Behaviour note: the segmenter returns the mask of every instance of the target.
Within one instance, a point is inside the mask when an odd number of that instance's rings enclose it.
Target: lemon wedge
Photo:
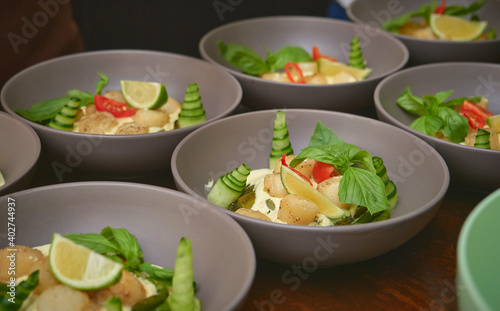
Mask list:
[[[155,109],[159,108],[165,104],[168,100],[168,96],[166,88],[163,84],[152,82],[135,81],[127,80],[121,80],[120,83],[123,96],[126,101],[130,106],[141,109]]]
[[[122,265],[102,255],[72,241],[56,233],[53,237],[49,253],[49,262],[52,273],[61,283],[69,287],[82,290],[93,290],[107,287],[119,281],[121,277]]]
[[[339,81],[335,83],[355,82],[353,80],[360,81],[368,77],[374,69],[368,68],[362,69],[349,66],[340,62],[336,62],[323,58],[318,61],[319,71],[328,76],[336,76],[339,78],[333,78],[333,80]]]
[[[280,176],[284,187],[288,193],[292,194],[296,194],[301,196],[312,201],[318,205],[321,214],[323,214],[329,218],[333,220],[341,219],[345,216],[345,212],[335,204],[309,184],[309,183],[294,172],[288,167],[284,165],[281,165],[280,172]]]
[[[471,41],[477,38],[482,34],[483,34],[488,24],[486,21],[470,21],[458,17],[440,14],[432,14],[430,20],[430,26],[435,35],[442,39],[454,41]]]

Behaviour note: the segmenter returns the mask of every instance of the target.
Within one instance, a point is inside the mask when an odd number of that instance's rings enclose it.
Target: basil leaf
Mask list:
[[[324,149],[317,147],[306,147],[291,161],[290,166],[294,167],[304,159],[307,158],[331,164],[337,169],[341,169],[342,165],[346,162],[346,159],[340,154],[336,152],[333,152],[333,148],[325,148],[327,147],[332,147],[327,145]]]
[[[437,112],[439,117],[444,121],[444,125],[441,129],[442,133],[453,142],[458,143],[463,142],[468,132],[469,128],[468,121],[465,117],[461,115],[455,110],[448,107],[439,107]]]
[[[451,107],[463,104],[465,100],[466,101],[469,101],[474,103],[478,103],[481,99],[481,96],[477,96],[473,97],[461,97],[453,99],[449,101],[443,103],[442,106],[449,107]]]
[[[143,256],[144,254],[140,246],[137,241],[137,238],[125,229],[121,228],[112,228],[108,226],[101,230],[101,235],[110,241],[118,246],[119,252],[126,260],[125,265],[129,267],[135,268],[140,265],[143,261]]]
[[[76,89],[68,91],[68,96],[71,98],[75,97],[80,99],[81,100],[80,107],[86,106],[86,105],[95,103],[94,102],[94,96],[92,93],[78,90]]]
[[[296,63],[301,62],[309,62],[313,61],[312,57],[303,48],[294,46],[285,46],[274,53],[275,61],[274,63],[275,69],[282,69],[287,63],[292,62]]]
[[[428,113],[425,101],[418,97],[413,95],[408,86],[396,101],[399,106],[405,110],[411,113],[419,115],[427,115]]]
[[[423,116],[414,120],[409,126],[414,129],[420,132],[428,135],[435,136],[437,132],[441,129],[444,124],[443,119],[442,121],[439,117],[433,116]]]
[[[436,93],[434,96],[436,98],[438,106],[439,105],[441,105],[444,101],[447,98],[455,91],[453,90],[447,90],[449,91],[444,91]]]
[[[495,28],[491,28],[487,33],[487,38],[490,40],[496,39],[497,35],[496,37],[496,30]]]
[[[230,64],[239,68],[246,74],[257,76],[269,70],[268,66],[257,53],[250,49],[244,46],[232,43],[226,44],[222,41],[217,41],[220,51],[225,60]]]
[[[419,7],[418,11],[413,11],[392,19],[385,21],[382,25],[383,29],[390,32],[399,33],[399,28],[408,22],[410,19],[418,17],[424,18],[429,21],[431,13],[436,9],[436,1],[432,2],[434,3],[429,4],[425,4]]]
[[[373,172],[355,167],[349,167],[344,173],[339,185],[339,201],[351,204],[355,204],[366,207],[371,214],[386,210],[390,207],[385,192],[385,186],[381,179]]]
[[[107,75],[98,72],[98,74],[101,78],[98,82],[96,88],[95,94],[101,95],[102,90],[106,87],[109,81],[109,79]]]
[[[162,268],[154,266],[149,262],[145,262],[141,264],[140,263],[139,268],[140,270],[146,273],[153,278],[159,281],[171,281],[174,274],[174,270],[167,268]]]
[[[330,129],[324,125],[321,121],[318,121],[314,132],[310,139],[308,146],[311,147],[323,145],[332,145],[341,144],[345,142],[339,137]]]
[[[464,6],[452,5],[445,8],[444,14],[449,15],[457,16],[458,17],[462,17],[475,12],[481,8],[486,4],[487,0],[482,0],[484,1],[478,1],[471,4],[468,7]]]
[[[63,236],[69,239],[78,244],[86,247],[96,252],[101,254],[112,253],[120,253],[120,251],[116,244],[111,242],[103,236],[99,234],[95,233],[88,233],[84,234],[64,234]]]
[[[45,100],[33,105],[30,109],[15,109],[15,112],[22,116],[24,118],[31,121],[36,122],[42,122],[51,119],[56,116],[58,112],[62,109],[71,97],[72,96],[64,96],[58,98]]]
[[[374,167],[372,157],[370,153],[368,151],[364,150],[359,150],[350,160],[351,162],[359,165],[364,169],[372,172],[375,173],[376,171]]]

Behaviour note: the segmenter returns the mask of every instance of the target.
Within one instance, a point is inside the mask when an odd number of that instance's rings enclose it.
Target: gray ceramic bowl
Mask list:
[[[137,237],[145,255],[145,260],[166,267],[173,268],[178,244],[181,237],[185,236],[192,241],[194,275],[199,287],[196,295],[200,300],[204,310],[231,310],[240,309],[253,281],[256,265],[255,254],[248,236],[235,221],[220,211],[209,208],[202,208],[194,198],[177,191],[148,185],[120,182],[80,182],[41,187],[14,193],[0,198],[0,205],[7,207],[9,201],[14,204],[16,229],[15,244],[33,246],[50,243],[53,233],[80,233],[99,232],[108,225],[114,228],[125,228]],[[0,231],[1,236],[7,237],[7,212],[0,216],[3,225]],[[6,247],[8,240],[4,238],[0,243],[0,248]]]
[[[20,108],[27,109],[37,102],[66,95],[68,90],[76,89],[94,92],[99,77],[97,71],[109,75],[110,83],[105,90],[120,90],[119,80],[134,80],[159,82],[165,84],[170,96],[182,103],[187,84],[194,82],[198,83],[208,122],[227,116],[237,108],[242,96],[241,87],[235,78],[226,72],[202,60],[185,56],[161,52],[133,50],[110,50],[76,54],[62,57],[40,63],[18,73],[7,82],[1,91],[1,102],[7,112],[23,120],[33,127],[40,137],[44,151],[52,154],[56,163],[58,175],[63,175],[75,169],[94,175],[115,179],[124,179],[145,176],[168,168],[171,155],[178,142],[190,132],[201,126],[201,124],[181,129],[158,133],[138,135],[103,135],[76,133],[57,130],[25,120],[15,113],[13,109]]]
[[[438,153],[422,140],[398,128],[373,119],[343,113],[318,110],[285,109],[292,146],[296,154],[307,145],[316,125],[317,121],[321,121],[343,139],[383,158],[390,178],[396,183],[400,200],[390,220],[360,225],[329,227],[298,226],[266,222],[240,215],[213,205],[213,208],[220,209],[236,219],[249,235],[258,256],[271,261],[287,264],[328,267],[365,260],[385,253],[403,244],[420,231],[434,216],[448,188],[449,176],[445,162]],[[204,186],[210,178],[217,180],[220,176],[244,163],[255,169],[267,167],[271,148],[272,124],[276,115],[275,109],[232,116],[205,126],[187,136],[176,148],[172,157],[172,168],[175,182],[178,189],[192,195],[205,203],[207,192]],[[199,149],[205,150],[204,156],[200,159]]]
[[[4,186],[0,187],[0,195],[4,195],[13,192],[21,190],[28,187],[33,179],[39,157],[41,150],[41,145],[40,140],[34,130],[25,123],[4,112],[0,112],[0,144],[1,148],[0,165],[0,170],[4,176],[5,182]]]
[[[403,44],[388,34],[381,32],[375,33],[373,29],[347,22],[328,18],[314,17],[282,16],[256,18],[235,22],[220,26],[204,35],[199,44],[199,50],[202,58],[220,67],[234,75],[242,85],[244,94],[242,103],[249,108],[256,110],[278,108],[305,108],[352,112],[361,108],[372,107],[373,103],[371,96],[376,85],[382,78],[402,68],[407,62],[409,53]],[[257,52],[265,59],[267,49],[274,51],[285,46],[299,46],[310,52],[313,46],[318,46],[322,54],[332,56],[344,63],[348,63],[349,44],[355,35],[360,36],[363,54],[369,68],[373,68],[371,75],[365,80],[357,82],[332,85],[300,85],[270,81],[244,74],[239,69],[228,64],[219,53],[217,41],[221,40],[227,43],[237,43],[247,46]]]
[[[500,62],[500,36],[493,40],[478,42],[459,42],[443,41],[420,39],[404,35],[396,34],[392,34],[397,38],[401,40],[407,47],[410,53],[409,66],[439,62],[464,61],[495,62]],[[354,22],[361,24],[368,25],[381,29],[381,26],[386,20],[400,16],[408,12],[417,10],[421,5],[431,3],[431,0],[402,0],[398,1],[386,0],[354,0],[347,9],[347,15]],[[500,1],[490,1],[477,12],[482,20],[488,21],[490,26],[500,30],[500,20],[497,13],[500,12]],[[447,5],[469,5],[476,0],[449,0]]]
[[[465,221],[460,233],[457,246],[457,288],[458,304],[459,310],[465,311],[470,310],[492,311],[500,309],[500,298],[498,294],[494,289],[498,283],[498,278],[500,274],[500,269],[497,264],[500,260],[500,249],[498,246],[497,238],[500,233],[500,228],[497,221],[500,216],[500,189],[498,189],[480,202],[469,215]]]
[[[404,129],[425,140],[443,156],[449,168],[452,182],[469,188],[481,191],[490,191],[500,187],[500,170],[496,169],[500,162],[500,151],[470,147],[445,141],[419,132],[408,127],[416,117],[406,112],[396,104],[396,100],[400,95],[404,88],[409,87],[416,96],[432,95],[440,91],[456,90],[449,98],[476,96],[486,96],[489,100],[488,109],[495,114],[500,114],[500,87],[498,83],[500,79],[500,64],[474,63],[465,63],[461,62],[423,65],[406,69],[384,79],[377,87],[374,95],[376,112],[379,119]]]

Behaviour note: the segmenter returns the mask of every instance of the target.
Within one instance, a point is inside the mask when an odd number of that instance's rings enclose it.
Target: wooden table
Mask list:
[[[433,219],[418,235],[402,246],[382,256],[367,261],[309,272],[261,260],[257,260],[257,270],[254,283],[246,300],[244,310],[379,310],[457,310],[457,294],[455,284],[456,260],[456,248],[459,232],[464,221],[473,208],[487,194],[468,191],[457,187],[452,184],[439,210]],[[51,159],[42,154],[32,187],[60,183],[50,165]],[[176,189],[171,172],[166,171],[146,179],[132,181]],[[89,181],[96,178],[75,171],[65,175],[62,182]]]
[[[363,262],[307,272],[305,270],[281,265],[258,259],[255,280],[244,306],[244,310],[287,310],[420,310],[457,310],[457,293],[455,284],[456,268],[456,248],[459,232],[465,219],[477,203],[488,194],[468,191],[452,184],[439,210],[433,219],[419,234],[403,245],[385,255]],[[96,178],[75,171],[64,175],[64,180],[58,180],[50,164],[52,160],[42,153],[37,171],[31,187],[67,182],[96,180]],[[151,177],[132,181],[175,189],[171,171],[165,171]],[[373,116],[373,111],[366,111],[358,114]]]

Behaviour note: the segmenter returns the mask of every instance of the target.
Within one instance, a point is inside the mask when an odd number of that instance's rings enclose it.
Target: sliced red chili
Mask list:
[[[469,126],[474,129],[483,128],[486,123],[486,118],[493,116],[493,113],[487,110],[472,102],[468,101],[464,101],[462,105],[460,110],[460,114],[464,116],[468,119]]]
[[[313,186],[312,182],[305,176],[301,173],[287,164],[286,161],[286,154],[283,154],[281,161],[282,165],[283,165],[289,168],[300,177],[307,181],[311,186]]]
[[[443,14],[445,12],[446,6],[446,0],[442,0],[442,3],[437,7],[436,8],[434,12],[436,14]]]
[[[334,58],[326,55],[322,55],[320,52],[318,47],[314,46],[312,52],[313,60],[317,61],[318,60],[321,58],[323,58],[328,59],[328,60],[337,62],[337,59]]]
[[[95,106],[98,111],[104,111],[110,113],[117,118],[129,117],[135,115],[137,108],[133,108],[126,104],[106,97],[96,94],[94,98],[94,102]]]
[[[287,75],[289,79],[292,83],[298,83],[305,84],[305,82],[302,70],[300,68],[297,63],[290,62],[286,64],[284,68]],[[298,81],[295,81],[295,79],[291,71],[290,72],[290,67],[294,68],[297,73],[299,77]]]

